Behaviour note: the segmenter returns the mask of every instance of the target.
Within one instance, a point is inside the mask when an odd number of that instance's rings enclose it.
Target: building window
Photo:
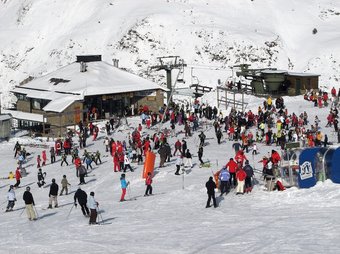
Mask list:
[[[16,96],[18,100],[23,101],[28,101],[28,100],[25,94],[16,93],[15,96]]]
[[[33,99],[32,102],[32,107],[33,109],[42,110],[49,102],[49,101],[41,99]]]

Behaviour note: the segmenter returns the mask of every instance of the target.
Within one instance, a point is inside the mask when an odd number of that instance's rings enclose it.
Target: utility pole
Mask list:
[[[160,63],[159,65],[152,66],[151,69],[156,69],[157,71],[161,70],[165,70],[166,72],[167,87],[169,91],[167,93],[167,98],[168,102],[172,102],[172,98],[170,98],[172,93],[172,81],[171,74],[173,69],[180,69],[185,67],[188,65],[184,64],[184,63],[183,59],[180,59],[179,56],[165,56],[163,57],[157,57]]]

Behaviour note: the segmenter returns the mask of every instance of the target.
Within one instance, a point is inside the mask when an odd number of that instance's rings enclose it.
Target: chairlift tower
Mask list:
[[[160,63],[159,65],[152,66],[151,69],[156,69],[157,71],[161,70],[165,70],[166,71],[167,85],[168,90],[167,93],[167,97],[168,103],[172,101],[171,94],[172,96],[172,79],[171,74],[173,69],[180,69],[180,70],[187,66],[184,62],[184,60],[179,58],[179,56],[165,56],[163,57],[157,57]]]

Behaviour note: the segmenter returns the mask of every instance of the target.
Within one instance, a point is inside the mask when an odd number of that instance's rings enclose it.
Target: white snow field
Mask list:
[[[37,180],[36,156],[44,149],[26,146],[26,150],[32,154],[25,166],[30,175],[22,179],[22,188],[16,189],[17,201],[14,212],[4,213],[5,205],[1,205],[0,226],[0,253],[184,253],[276,253],[338,253],[340,249],[340,185],[334,184],[329,180],[309,189],[298,189],[294,187],[282,192],[266,192],[260,174],[255,174],[259,183],[250,194],[236,195],[232,192],[220,200],[218,208],[205,208],[207,198],[205,183],[212,174],[234,156],[231,146],[232,142],[226,140],[218,146],[213,128],[204,126],[208,143],[204,148],[203,159],[212,161],[212,168],[199,168],[197,157],[192,158],[195,166],[184,175],[184,190],[183,187],[183,176],[175,176],[175,157],[164,168],[156,169],[153,184],[153,196],[144,197],[145,185],[141,177],[142,165],[136,167],[135,172],[127,172],[127,179],[132,183],[127,195],[132,201],[119,202],[121,192],[119,180],[120,173],[113,173],[112,157],[102,157],[103,164],[96,166],[86,179],[87,183],[81,187],[88,193],[94,190],[105,225],[88,225],[88,219],[83,216],[79,208],[73,208],[69,217],[67,217],[73,204],[73,196],[79,182],[75,175],[74,165],[60,167],[60,157],[55,164],[49,164],[42,169],[47,173],[47,184],[54,177],[59,185],[64,173],[72,185],[69,195],[58,197],[60,208],[47,209],[49,188],[38,189]],[[16,162],[13,158],[13,147],[17,140],[23,144],[48,144],[52,146],[52,142],[35,140],[23,137],[17,137],[0,144],[0,174],[4,177],[16,168]],[[301,97],[285,97],[287,107],[290,112],[300,113],[305,109],[313,121],[315,113],[320,117],[322,130],[329,135],[331,143],[336,141],[329,128],[325,128],[327,109],[314,109],[312,103],[305,101]],[[39,220],[29,222],[25,212],[21,215],[24,204],[22,198],[23,190],[29,185],[34,196]],[[254,158],[247,154],[251,164],[261,171],[261,165],[257,162],[272,149],[280,150],[278,147],[259,145],[260,154]],[[101,132],[97,141],[89,140],[87,150],[93,152],[98,150],[105,155],[103,140],[106,134]],[[5,201],[7,189],[15,180],[4,180],[0,181],[0,193],[1,201]],[[188,147],[195,156],[197,155],[198,132],[188,139]],[[116,140],[127,138],[128,130],[110,135]],[[128,119],[131,129],[140,123],[140,119],[136,117]],[[178,134],[176,138],[169,138],[172,147],[177,138],[182,139],[184,134]],[[254,99],[254,109],[261,103],[261,99]],[[144,134],[153,134],[154,130],[147,131],[143,129]],[[177,133],[184,128],[176,126]],[[157,155],[156,166],[160,160]]]
[[[160,84],[165,82],[164,71],[149,70],[151,66],[159,64],[157,57],[179,55],[188,65],[184,72],[186,84],[191,84],[191,73],[198,78],[202,85],[215,86],[218,78],[224,81],[231,76],[230,66],[242,63],[251,63],[253,68],[273,67],[298,72],[308,72],[321,74],[320,85],[328,87],[335,86],[339,89],[340,71],[339,41],[340,37],[340,2],[336,0],[197,0],[60,0],[0,0],[0,91],[4,92],[3,104],[8,105],[11,101],[8,92],[11,88],[30,76],[38,77],[75,61],[76,55],[93,54],[101,54],[105,62],[112,63],[113,58],[119,59],[119,66],[129,69]],[[313,28],[317,29],[317,33],[313,34]]]

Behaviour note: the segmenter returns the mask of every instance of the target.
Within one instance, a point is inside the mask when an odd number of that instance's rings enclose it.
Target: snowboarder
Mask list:
[[[52,203],[53,201],[56,209],[58,207],[58,203],[57,199],[59,186],[55,183],[55,179],[53,177],[52,182],[52,183],[50,187],[49,196],[49,204],[48,208],[51,209],[52,207]]]
[[[207,180],[205,187],[206,185],[207,190],[208,198],[206,206],[206,208],[211,207],[211,205],[210,204],[212,198],[213,200],[213,204],[216,209],[217,205],[215,195],[215,191],[216,185],[214,181],[212,176],[210,176],[208,182]]]
[[[129,184],[129,180],[128,183],[125,178],[125,174],[122,174],[120,179],[122,192],[120,200],[120,202],[126,201],[125,198],[126,192],[126,188],[127,188]]]
[[[64,176],[63,174],[63,179],[61,180],[61,184],[62,188],[60,194],[60,196],[62,196],[65,189],[66,195],[68,195],[68,186],[72,185],[68,182],[68,181],[65,174]]]
[[[90,215],[89,208],[88,210],[87,203],[87,195],[85,191],[83,191],[79,186],[78,189],[75,193],[74,196],[74,204],[76,208],[77,206],[77,199],[79,204],[81,208],[81,210],[82,212],[85,217],[89,217]]]
[[[99,203],[95,200],[94,196],[95,194],[94,192],[90,192],[90,196],[88,202],[88,203],[90,210],[90,217],[89,224],[97,224],[96,219],[97,221],[97,209],[99,205]]]
[[[28,217],[29,220],[36,220],[37,218],[36,214],[33,207],[35,205],[34,201],[33,196],[30,191],[30,187],[28,186],[27,185],[26,190],[23,195],[23,199],[25,203],[25,207]]]
[[[146,188],[145,194],[144,196],[152,195],[152,189],[153,189],[151,185],[152,183],[152,177],[151,172],[148,172],[148,174],[146,178],[145,183],[147,187]]]
[[[10,189],[8,191],[7,196],[8,204],[6,208],[6,212],[12,211],[16,201],[16,196],[14,190],[14,186],[12,185],[10,185]]]

